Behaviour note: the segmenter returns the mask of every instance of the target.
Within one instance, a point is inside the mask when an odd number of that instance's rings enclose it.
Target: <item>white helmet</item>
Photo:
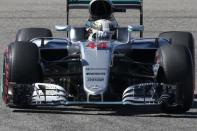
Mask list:
[[[92,23],[92,28],[99,31],[107,32],[114,31],[117,27],[118,25],[116,21],[112,21],[104,19],[99,19],[101,20],[97,20]]]
[[[104,19],[99,19],[101,20],[97,20],[91,23],[91,26],[87,29],[92,31],[91,32],[91,33],[89,37],[89,40],[94,40],[96,38],[96,34],[100,37],[109,37],[108,34],[109,34],[113,35],[115,30],[118,26],[117,22],[116,21],[112,21]]]

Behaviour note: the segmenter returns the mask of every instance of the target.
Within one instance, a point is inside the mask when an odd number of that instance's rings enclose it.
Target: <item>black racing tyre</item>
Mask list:
[[[18,105],[22,106],[26,104],[27,104],[25,100],[25,92],[22,93],[23,94],[24,93],[24,95],[17,95],[13,93],[12,100],[10,100],[10,97],[8,93],[9,87],[9,83],[12,82],[18,84],[31,84],[37,82],[41,82],[42,80],[42,73],[41,68],[39,62],[39,51],[38,47],[34,44],[33,44],[26,42],[14,42],[16,43],[11,43],[6,50],[4,54],[3,73],[2,85],[3,87],[3,98],[5,103],[8,104],[9,104],[10,101],[12,101],[14,105]]]
[[[195,57],[194,52],[194,39],[192,33],[188,32],[176,31],[170,31],[168,32],[164,32],[159,35],[159,37],[164,38],[168,40],[173,44],[183,45],[187,47],[187,49],[188,47],[192,55],[194,61],[194,55]]]
[[[169,45],[160,47],[157,52],[157,58],[160,65],[162,69],[162,71],[160,71],[158,75],[160,80],[158,81],[168,84],[175,84],[176,86],[176,94],[174,97],[173,101],[165,101],[161,106],[163,111],[167,113],[183,113],[189,110],[192,105],[193,100],[194,88],[193,62],[193,60],[190,52],[189,49],[182,45],[178,45],[174,44],[176,45]],[[165,95],[161,97],[167,98],[169,98]]]
[[[18,41],[19,43],[19,41],[28,42],[32,39],[38,37],[52,37],[52,33],[51,30],[50,30],[46,28],[22,28],[24,29],[20,29],[17,33],[16,36],[16,40],[14,41]]]

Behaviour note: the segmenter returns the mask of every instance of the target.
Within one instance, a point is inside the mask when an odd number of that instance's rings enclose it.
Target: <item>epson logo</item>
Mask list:
[[[93,81],[91,82],[96,81],[104,81],[104,78],[100,77],[87,77],[87,81],[90,81],[88,82]]]

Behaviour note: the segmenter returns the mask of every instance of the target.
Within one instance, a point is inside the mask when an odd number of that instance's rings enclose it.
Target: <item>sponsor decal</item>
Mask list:
[[[94,42],[90,42],[85,46],[92,49],[96,48],[96,44]]]
[[[90,73],[86,73],[86,75],[106,75],[106,73],[104,72],[99,73],[95,72],[88,72]]]
[[[101,42],[98,44],[98,48],[104,49],[108,48],[108,46],[106,42]]]
[[[104,81],[104,78],[102,77],[87,77],[87,81],[91,82],[98,81],[96,82],[103,81]]]
[[[107,68],[86,68],[86,70],[107,70]]]
[[[92,49],[93,49],[97,47],[100,49],[107,49],[108,47],[107,43],[105,42],[100,42],[97,46],[95,42],[90,42],[85,46]]]

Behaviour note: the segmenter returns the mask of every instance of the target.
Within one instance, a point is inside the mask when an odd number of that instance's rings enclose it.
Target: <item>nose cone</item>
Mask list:
[[[110,17],[112,13],[112,3],[110,1],[106,0],[92,0],[90,3],[89,10],[90,14],[92,17],[105,19]]]

